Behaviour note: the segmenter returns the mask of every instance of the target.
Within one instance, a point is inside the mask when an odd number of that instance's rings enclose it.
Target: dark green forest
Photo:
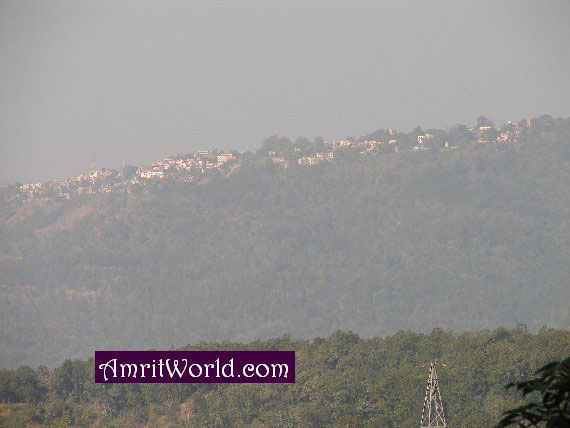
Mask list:
[[[427,333],[438,327],[458,332],[526,324],[532,332],[546,326],[567,329],[570,325],[569,279],[570,275],[570,119],[554,119],[545,115],[522,129],[517,141],[509,144],[477,144],[469,142],[466,126],[430,131],[438,143],[448,140],[455,149],[396,153],[379,151],[366,156],[350,152],[329,162],[307,167],[293,164],[287,169],[275,167],[261,152],[244,154],[241,164],[230,176],[205,175],[201,180],[183,184],[166,178],[127,194],[94,195],[73,200],[19,198],[16,186],[4,186],[0,191],[0,367],[14,368],[20,365],[58,365],[68,358],[89,358],[95,349],[167,349],[189,343],[218,341],[246,342],[289,334],[300,339],[327,336],[338,329],[355,331],[363,337],[385,336],[403,329]],[[414,142],[414,134],[397,136],[399,142]],[[411,418],[417,406],[398,410]],[[385,138],[385,130],[362,138]]]
[[[326,338],[317,338],[311,341],[296,340],[286,337],[242,345],[234,343],[201,343],[183,349],[217,349],[296,350],[297,380],[293,385],[201,385],[193,384],[171,385],[102,385],[93,383],[93,360],[68,360],[55,369],[21,367],[12,371],[0,370],[0,427],[35,426],[106,426],[110,427],[145,426],[175,427],[180,426],[211,427],[413,427],[419,424],[430,362],[437,359],[439,380],[448,425],[452,427],[473,428],[492,427],[498,422],[503,411],[522,404],[521,395],[505,388],[506,384],[528,379],[542,364],[570,355],[570,332],[544,328],[535,335],[520,327],[458,334],[438,329],[427,335],[403,331],[389,337],[364,339],[353,333],[338,331]]]

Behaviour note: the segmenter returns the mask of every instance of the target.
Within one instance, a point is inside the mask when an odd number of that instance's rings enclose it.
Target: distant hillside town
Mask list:
[[[29,182],[17,185],[19,196],[28,199],[36,198],[51,199],[73,199],[95,194],[118,193],[133,193],[145,186],[161,180],[172,180],[176,182],[189,183],[199,181],[204,175],[211,174],[226,176],[241,166],[244,159],[253,157],[256,161],[264,161],[272,164],[277,168],[287,168],[291,166],[309,167],[326,162],[331,162],[340,157],[352,154],[367,156],[373,155],[394,154],[405,152],[448,151],[466,143],[479,144],[515,144],[522,130],[531,127],[534,120],[546,120],[542,117],[538,119],[528,119],[517,122],[510,121],[498,127],[490,120],[482,116],[477,119],[477,126],[469,128],[461,124],[447,130],[435,129],[423,130],[419,127],[408,133],[401,133],[394,129],[382,129],[358,139],[350,137],[338,141],[328,142],[317,137],[312,142],[305,138],[299,138],[293,142],[288,139],[274,136],[265,139],[261,148],[254,154],[250,152],[223,152],[204,150],[169,157],[146,166],[126,166],[119,170],[103,168],[99,169],[94,168],[87,174],[45,182]]]

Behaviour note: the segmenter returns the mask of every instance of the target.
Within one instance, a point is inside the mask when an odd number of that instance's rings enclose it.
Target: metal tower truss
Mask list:
[[[421,419],[420,428],[431,428],[435,427],[444,428],[448,428],[445,419],[443,405],[440,392],[436,370],[436,362],[432,362],[430,366],[429,376],[426,391]]]

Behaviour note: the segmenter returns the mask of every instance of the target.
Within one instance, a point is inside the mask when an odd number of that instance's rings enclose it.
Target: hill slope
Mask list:
[[[136,195],[100,195],[71,201],[47,200],[11,201],[5,189],[0,211],[0,366],[55,364],[69,357],[87,357],[96,349],[166,347],[205,340],[246,341],[289,333],[301,338],[325,335],[339,328],[356,331],[364,336],[389,334],[403,328],[426,332],[437,326],[459,331],[525,323],[533,329],[545,325],[565,328],[570,325],[568,282],[570,272],[569,120],[564,120],[553,129],[526,133],[513,145],[462,144],[455,150],[345,157],[323,165],[277,169],[258,161],[240,167],[228,177],[210,177],[207,184],[160,181]]]

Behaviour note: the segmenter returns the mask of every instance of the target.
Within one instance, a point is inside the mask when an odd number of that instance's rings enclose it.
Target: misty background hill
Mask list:
[[[0,192],[0,366],[58,364],[66,358],[89,357],[95,349],[130,349],[165,348],[203,341],[251,341],[289,333],[298,339],[326,335],[337,329],[351,330],[365,336],[390,334],[403,329],[426,332],[438,327],[462,331],[525,324],[533,330],[545,325],[560,328],[569,328],[570,219],[570,119],[550,120],[525,131],[516,144],[459,144],[457,149],[347,156],[310,167],[293,166],[283,170],[255,154],[227,177],[211,175],[191,184],[162,179],[136,193],[99,195],[71,200],[19,198],[15,186],[4,186]]]

